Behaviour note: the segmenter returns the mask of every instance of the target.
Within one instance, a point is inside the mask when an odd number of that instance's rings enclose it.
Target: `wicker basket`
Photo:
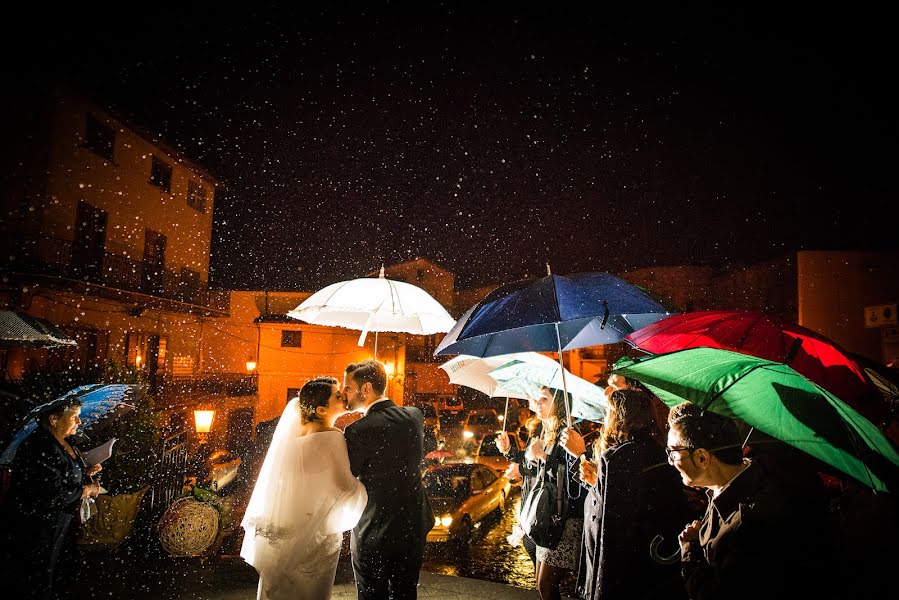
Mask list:
[[[199,501],[191,497],[186,497],[177,500],[166,510],[159,522],[159,534],[161,545],[173,557],[187,557],[198,556],[204,553],[214,542],[218,533],[219,525],[219,512],[209,503]]]

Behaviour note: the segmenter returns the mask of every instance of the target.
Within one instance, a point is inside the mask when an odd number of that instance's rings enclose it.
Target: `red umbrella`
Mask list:
[[[872,389],[857,363],[833,341],[807,328],[760,312],[740,311],[697,311],[667,317],[630,334],[623,339],[634,346],[652,354],[661,354],[696,347],[709,347],[729,350],[773,361],[786,363],[793,369],[854,407],[864,404]]]

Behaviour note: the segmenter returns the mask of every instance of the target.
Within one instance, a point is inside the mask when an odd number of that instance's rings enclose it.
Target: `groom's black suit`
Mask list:
[[[366,416],[346,427],[345,434],[352,473],[364,484],[368,494],[368,502],[358,524],[352,531],[351,550],[358,595],[361,600],[415,598],[427,532],[434,526],[434,516],[421,482],[420,466],[423,455],[423,414],[417,407],[397,407],[390,399],[371,405]]]

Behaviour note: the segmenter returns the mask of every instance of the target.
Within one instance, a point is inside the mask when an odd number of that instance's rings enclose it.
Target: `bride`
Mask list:
[[[245,533],[240,555],[260,573],[257,600],[275,600],[283,598],[318,600],[330,598],[342,542],[342,533],[356,525],[367,502],[366,489],[351,473],[343,432],[333,427],[335,421],[346,409],[335,378],[320,377],[305,383],[299,396],[288,403],[278,423],[241,524]]]

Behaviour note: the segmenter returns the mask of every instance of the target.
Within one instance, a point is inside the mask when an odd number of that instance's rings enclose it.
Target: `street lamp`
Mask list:
[[[246,361],[246,369],[248,373],[253,373],[257,367],[257,363],[251,354]]]
[[[215,410],[210,408],[199,408],[194,410],[195,429],[197,434],[198,434],[200,445],[208,443],[207,437],[211,429],[215,414]]]

